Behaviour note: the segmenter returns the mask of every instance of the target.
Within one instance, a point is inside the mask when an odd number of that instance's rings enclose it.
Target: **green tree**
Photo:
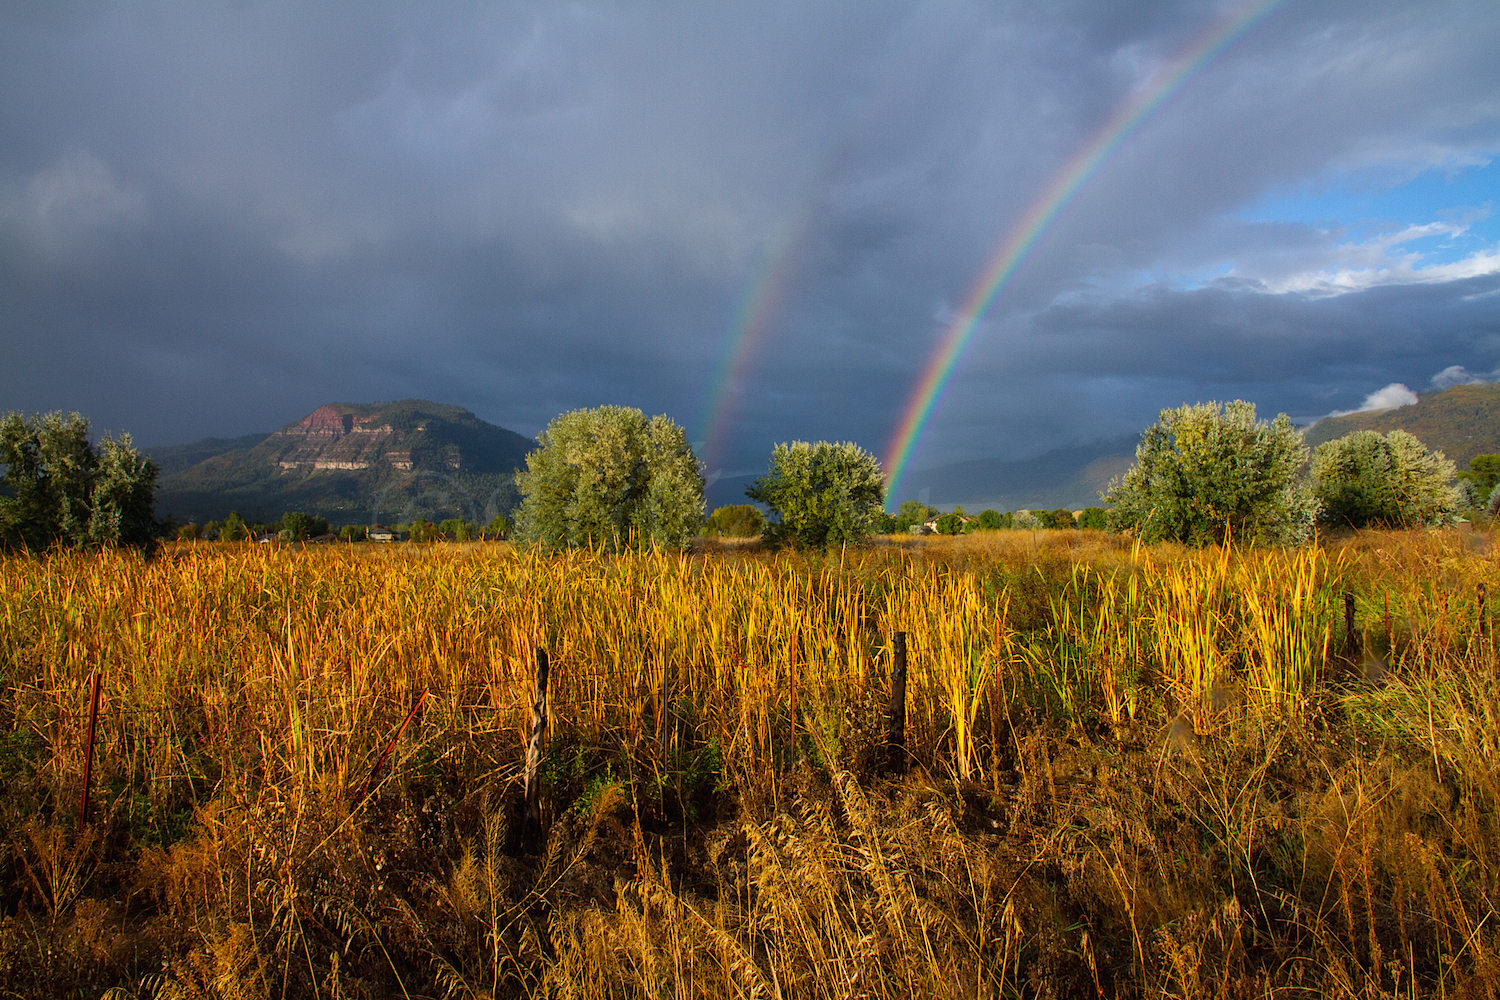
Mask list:
[[[1048,527],[1056,529],[1075,529],[1077,524],[1073,513],[1066,509],[1060,508],[1043,514],[1044,520]]]
[[[939,513],[938,509],[916,500],[907,500],[900,505],[894,519],[893,533],[905,533],[914,525],[924,524]]]
[[[235,511],[231,511],[219,531],[219,540],[227,542],[243,541],[250,537],[249,527],[240,514]]]
[[[345,525],[340,528],[338,533],[340,538],[344,541],[352,543],[366,540],[367,530],[366,526],[356,525]]]
[[[963,524],[962,517],[954,511],[939,516],[935,525],[937,533],[945,535],[956,535],[962,530]]]
[[[1452,485],[1456,467],[1440,452],[1429,451],[1416,437],[1400,429],[1383,436],[1374,431],[1360,430],[1320,445],[1313,454],[1311,467],[1314,491],[1322,506],[1322,517],[1331,524],[1359,527],[1374,524],[1390,526],[1415,526],[1449,521],[1461,503],[1461,492]]]
[[[979,514],[976,523],[978,530],[996,530],[1002,527],[1002,516],[998,511],[991,509],[986,509]]]
[[[438,530],[444,535],[448,541],[465,542],[470,540],[481,530],[480,526],[472,524],[461,518],[449,518],[439,523]]]
[[[761,511],[753,505],[744,504],[723,506],[715,509],[709,517],[705,527],[705,534],[710,536],[747,538],[760,535],[765,527],[765,518]]]
[[[414,519],[404,527],[408,534],[408,539],[412,542],[433,542],[437,540],[438,534],[438,526],[427,519]]]
[[[527,470],[517,474],[517,484],[523,499],[516,516],[520,534],[551,549],[588,545],[616,548],[629,544],[687,548],[702,522],[704,481],[682,427],[665,416],[645,417],[639,409],[605,405],[593,410],[572,411],[555,418],[538,438],[539,448],[527,455]]]
[[[11,412],[0,418],[0,464],[7,470],[0,482],[0,548],[24,548],[38,552],[53,546],[127,545],[149,550],[155,545],[154,494],[157,466],[135,449],[128,433],[117,440],[106,434],[96,450],[88,441],[89,422],[76,412],[67,416],[55,412],[28,419]]]
[[[765,536],[772,543],[790,542],[799,548],[825,548],[831,545],[860,543],[876,529],[884,494],[884,483],[877,458],[854,443],[807,442],[778,443],[773,452],[768,473],[746,489],[746,496],[767,506],[776,520],[767,525]]]
[[[1082,515],[1078,520],[1078,528],[1100,530],[1107,528],[1107,511],[1101,506],[1090,506],[1083,509]]]
[[[1256,420],[1255,404],[1237,400],[1225,405],[1206,403],[1162,410],[1157,423],[1146,430],[1136,451],[1136,464],[1109,486],[1104,499],[1113,506],[1109,518],[1110,528],[1136,530],[1147,543],[1168,539],[1199,545],[1233,538],[1274,543],[1298,543],[1308,536],[1318,511],[1318,501],[1298,474],[1309,453],[1300,433],[1283,413],[1270,423]]]
[[[301,512],[289,512],[284,514],[279,524],[279,530],[288,541],[306,541],[311,538],[328,533],[329,525],[325,518]]]
[[[1496,484],[1500,481],[1500,455],[1495,454],[1475,455],[1469,462],[1469,470],[1457,472],[1458,479],[1473,483],[1481,505],[1488,501]]]

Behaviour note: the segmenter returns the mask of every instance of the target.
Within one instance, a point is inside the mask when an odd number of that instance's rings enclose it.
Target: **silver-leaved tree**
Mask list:
[[[1455,484],[1456,466],[1440,452],[1431,452],[1411,433],[1396,429],[1384,436],[1372,430],[1359,430],[1319,446],[1313,454],[1311,467],[1314,489],[1322,505],[1322,517],[1331,524],[1358,527],[1375,524],[1393,527],[1413,527],[1450,522],[1465,496]]]
[[[1278,544],[1298,544],[1310,535],[1320,507],[1310,487],[1299,475],[1309,453],[1302,436],[1284,413],[1269,423],[1257,420],[1254,403],[1238,400],[1223,405],[1213,402],[1162,410],[1157,423],[1146,429],[1136,452],[1136,464],[1109,486],[1104,498],[1112,507],[1109,518],[1112,530],[1135,530],[1145,542],[1174,540],[1197,545],[1222,542],[1227,538]]]
[[[778,444],[773,450],[769,472],[746,490],[746,496],[769,507],[773,517],[766,526],[765,537],[772,543],[789,542],[799,548],[817,548],[861,542],[875,531],[883,514],[884,482],[877,458],[852,442],[797,442]]]
[[[96,450],[89,441],[89,423],[82,415],[54,413],[28,418],[12,412],[0,419],[0,464],[6,468],[0,483],[0,547],[41,551],[57,546],[125,545],[149,550],[154,544],[154,495],[157,466],[134,449],[128,433],[117,440],[106,434]]]
[[[645,417],[639,409],[603,405],[595,409],[571,411],[556,417],[538,437],[539,447],[527,456],[527,470],[517,473],[517,486],[523,498],[517,514],[517,533],[550,549],[586,546],[615,549],[651,545],[684,549],[698,532],[704,513],[704,479],[682,427],[665,416]]]

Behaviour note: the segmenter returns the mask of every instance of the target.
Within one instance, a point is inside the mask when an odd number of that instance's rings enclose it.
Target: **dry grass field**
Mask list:
[[[1147,549],[1096,532],[1000,532],[950,539],[886,539],[868,548],[808,556],[726,544],[688,555],[540,555],[497,545],[300,547],[168,545],[153,562],[114,553],[0,559],[0,997],[515,997],[1494,996],[1500,988],[1500,675],[1485,594],[1500,578],[1487,534],[1450,532],[1363,533],[1295,551]],[[523,828],[521,786],[536,648],[551,654],[550,708],[540,833]],[[893,766],[885,746],[893,633],[908,635],[907,754]],[[87,821],[80,823],[92,673],[101,677]]]

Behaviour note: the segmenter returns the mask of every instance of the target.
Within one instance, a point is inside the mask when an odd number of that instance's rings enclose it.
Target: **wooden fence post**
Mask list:
[[[1346,631],[1345,656],[1353,657],[1356,653],[1355,644],[1355,595],[1346,591],[1343,596]]]
[[[798,712],[797,667],[798,644],[796,631],[794,630],[791,637],[788,667],[788,677],[790,692],[790,763],[794,766],[796,757],[797,722]]]
[[[670,713],[669,704],[669,694],[670,654],[671,648],[669,640],[663,639],[660,646],[660,655],[662,674],[660,693],[660,708],[658,716],[658,736],[663,774],[668,770],[670,761],[669,754],[669,741],[668,718]]]
[[[892,637],[893,654],[890,713],[887,742],[890,764],[904,774],[907,768],[906,737],[906,693],[907,665],[906,632],[896,632]]]
[[[1487,592],[1486,583],[1480,582],[1477,586],[1477,609],[1479,634],[1483,639],[1487,634],[1487,621],[1486,612]]]
[[[101,678],[102,670],[97,668],[91,676],[90,693],[90,706],[85,760],[79,812],[80,828],[89,821],[90,791],[92,780],[92,768],[96,734],[96,728],[100,697]]]
[[[548,722],[547,690],[548,682],[548,658],[545,649],[537,648],[535,653],[536,667],[535,693],[532,708],[532,722],[524,772],[525,806],[524,822],[529,832],[540,830],[541,819],[540,806],[540,783],[539,768],[543,753]]]

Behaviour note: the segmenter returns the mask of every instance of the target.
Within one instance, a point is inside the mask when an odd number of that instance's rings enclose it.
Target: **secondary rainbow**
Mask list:
[[[774,248],[768,252],[754,281],[748,285],[736,306],[731,323],[727,349],[713,379],[699,421],[702,458],[706,466],[716,471],[725,427],[733,413],[738,394],[755,354],[755,349],[763,340],[762,334],[777,311],[783,294],[794,250],[804,228],[807,210],[804,206],[796,223],[787,227]]]
[[[1028,253],[1051,222],[1138,126],[1209,62],[1286,0],[1255,0],[1214,26],[1174,61],[1156,73],[1055,176],[1009,232],[943,334],[907,404],[886,455],[887,499],[893,501],[912,454],[963,352],[986,311],[998,297]]]
[[[878,82],[862,95],[855,113],[837,140],[830,144],[816,170],[809,176],[801,199],[763,255],[759,268],[734,307],[722,357],[711,378],[697,424],[700,457],[708,470],[716,473],[724,440],[757,353],[779,312],[799,258],[798,252],[812,224],[818,206],[852,143],[870,129],[880,110],[899,92],[903,79],[897,71],[906,50],[893,47],[876,77]]]

